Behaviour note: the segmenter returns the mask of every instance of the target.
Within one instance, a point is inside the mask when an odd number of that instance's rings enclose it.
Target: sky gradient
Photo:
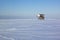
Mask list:
[[[42,13],[45,14],[46,18],[48,18],[53,19],[51,18],[56,19],[60,19],[60,0],[0,0],[0,19],[5,18],[3,19],[8,18],[25,18],[23,19],[28,18],[36,18],[36,16],[38,13]]]

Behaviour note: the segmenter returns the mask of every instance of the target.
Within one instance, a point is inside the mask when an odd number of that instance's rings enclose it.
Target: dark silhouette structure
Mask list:
[[[38,14],[38,19],[43,20],[45,19],[44,14]]]

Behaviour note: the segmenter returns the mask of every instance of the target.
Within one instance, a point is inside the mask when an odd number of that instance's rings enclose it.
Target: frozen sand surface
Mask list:
[[[43,20],[31,19],[1,19],[0,22],[0,40],[60,40],[60,19],[52,19],[41,21]]]

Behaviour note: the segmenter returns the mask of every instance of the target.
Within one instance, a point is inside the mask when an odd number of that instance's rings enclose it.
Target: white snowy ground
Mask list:
[[[31,19],[0,19],[0,40],[60,40],[60,19],[49,19],[45,20]]]

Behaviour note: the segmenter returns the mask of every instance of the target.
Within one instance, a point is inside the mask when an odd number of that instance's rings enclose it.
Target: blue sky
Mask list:
[[[36,14],[41,13],[45,14],[46,18],[49,18],[60,19],[60,0],[0,0],[0,18],[36,18]]]

